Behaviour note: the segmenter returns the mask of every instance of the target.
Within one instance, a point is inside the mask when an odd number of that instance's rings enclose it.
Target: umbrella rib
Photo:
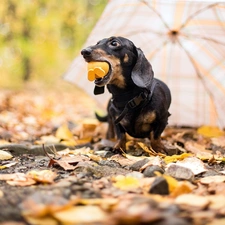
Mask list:
[[[195,70],[198,77],[199,77],[203,84],[210,96],[212,99],[212,95],[211,92],[207,86],[206,84],[205,86],[205,82],[201,75],[201,74],[198,69],[193,58],[190,53],[186,50],[179,40],[177,40],[177,44],[178,42],[180,46],[184,51],[188,57],[192,64]]]
[[[203,84],[203,85],[205,88],[207,92],[208,93],[212,103],[213,101],[213,96],[211,92],[205,83],[204,79],[202,79],[201,73],[199,71],[192,56],[191,55],[183,46],[179,40],[178,42],[180,46],[184,51],[185,52],[192,63],[194,68],[196,72],[198,77],[199,77]],[[217,115],[218,119],[219,120],[220,120],[218,116],[219,115]],[[214,105],[215,111],[216,109],[216,108]],[[216,110],[216,114],[217,114],[217,111]]]
[[[146,0],[140,0],[140,2],[141,2],[151,9],[161,20],[165,27],[169,30],[170,30],[170,27],[169,26],[165,21],[158,11],[157,11],[152,7],[150,6]]]
[[[204,11],[213,7],[217,5],[218,5],[218,3],[214,3],[214,4],[207,5],[206,7],[200,9],[188,17],[185,22],[181,25],[179,30],[183,29],[188,23],[191,19],[192,19],[197,15],[203,11]]]
[[[194,37],[197,38],[212,42],[217,44],[224,45],[225,47],[225,42],[222,42],[215,39],[202,36],[195,35]],[[183,34],[181,35],[187,38],[190,38],[191,40],[191,36],[189,35]]]
[[[184,51],[190,60],[197,74],[197,75],[200,79],[202,81],[203,85],[204,86],[206,90],[209,95],[210,99],[213,100],[213,96],[210,90],[205,83],[204,79],[202,78],[201,74],[198,69],[193,58],[190,53],[186,50],[179,40],[177,42]],[[219,117],[218,118],[219,120]]]

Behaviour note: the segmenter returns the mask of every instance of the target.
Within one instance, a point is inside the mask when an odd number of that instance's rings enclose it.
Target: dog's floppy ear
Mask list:
[[[153,78],[154,75],[151,64],[149,63],[141,49],[137,48],[137,50],[138,56],[137,61],[132,71],[131,76],[132,79],[135,84],[140,87],[149,89],[151,85]]]

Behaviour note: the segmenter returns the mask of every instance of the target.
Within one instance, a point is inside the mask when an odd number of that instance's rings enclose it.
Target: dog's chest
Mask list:
[[[124,128],[128,134],[134,137],[140,137],[148,135],[152,128],[151,125],[154,120],[155,120],[156,116],[155,112],[153,111],[150,112],[142,113],[135,115],[129,114],[122,119],[120,123]]]

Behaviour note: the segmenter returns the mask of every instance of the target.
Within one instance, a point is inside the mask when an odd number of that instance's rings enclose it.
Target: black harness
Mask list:
[[[115,124],[118,124],[126,115],[129,111],[136,109],[142,106],[143,107],[147,102],[151,101],[151,99],[153,95],[155,87],[157,83],[157,82],[154,78],[151,86],[150,91],[148,91],[146,90],[140,93],[136,96],[130,100],[126,103],[124,108],[121,113],[117,118],[115,121]],[[118,103],[115,107],[115,104],[112,98],[112,103],[116,109],[117,106],[118,108]],[[124,106],[124,103],[123,104]]]

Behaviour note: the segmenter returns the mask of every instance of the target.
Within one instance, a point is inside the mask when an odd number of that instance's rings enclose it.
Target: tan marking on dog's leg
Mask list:
[[[161,139],[161,137],[157,138],[159,139],[154,139],[154,134],[152,131],[150,135],[151,147],[152,147],[154,151],[162,153],[165,153],[163,154],[167,153],[167,151],[166,147],[162,144]]]
[[[114,150],[118,151],[119,150],[121,152],[126,151],[126,134],[124,134],[126,133],[122,134],[120,139],[118,140],[114,147]]]

